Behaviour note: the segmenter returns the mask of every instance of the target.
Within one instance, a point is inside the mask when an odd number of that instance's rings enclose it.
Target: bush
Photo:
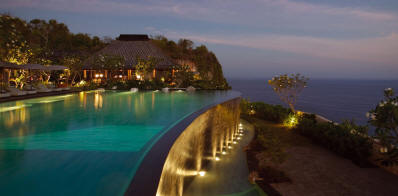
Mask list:
[[[250,115],[254,117],[269,121],[271,121],[277,123],[281,123],[286,119],[287,119],[290,114],[292,114],[292,111],[280,105],[272,105],[261,102],[254,102],[252,103],[247,100],[242,100],[241,103],[241,112],[244,119],[245,114],[246,115]]]
[[[370,124],[376,127],[375,134],[374,138],[379,140],[382,147],[380,150],[382,157],[378,161],[383,165],[387,166],[391,166],[398,165],[398,96],[395,96],[392,88],[388,88],[384,90],[384,99],[372,110],[367,114]]]
[[[303,115],[299,120],[298,124],[294,130],[301,134],[310,138],[314,142],[325,147],[346,158],[351,159],[355,163],[361,165],[368,164],[368,159],[371,155],[373,146],[372,141],[367,134],[367,127],[355,125],[353,121],[346,121],[341,124],[327,123],[316,123],[314,115]]]

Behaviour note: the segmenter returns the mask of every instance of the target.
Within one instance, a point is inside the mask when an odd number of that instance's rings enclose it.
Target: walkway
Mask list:
[[[210,168],[203,177],[196,177],[184,192],[184,196],[262,196],[258,192],[259,188],[249,183],[248,179],[249,173],[246,161],[246,154],[243,150],[243,147],[249,144],[254,135],[254,130],[252,126],[245,122],[242,122],[244,130],[244,135],[242,138],[237,144],[233,145],[233,149],[228,150],[226,155],[221,155],[220,159],[221,160],[210,166]]]

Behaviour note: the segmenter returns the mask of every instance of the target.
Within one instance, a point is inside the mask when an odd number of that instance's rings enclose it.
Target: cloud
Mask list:
[[[94,0],[67,0],[3,0],[1,8],[17,8],[19,7],[34,8],[79,12],[104,12],[118,14],[131,14],[138,13],[151,15],[162,14],[170,14],[178,16],[189,17],[200,19],[225,19],[229,17],[237,18],[245,15],[249,16],[254,15],[268,15],[264,12],[280,11],[291,12],[290,14],[301,14],[308,15],[317,14],[341,16],[356,17],[366,20],[379,20],[384,21],[397,19],[398,15],[390,13],[377,11],[373,11],[360,8],[340,7],[332,7],[288,0],[249,0],[245,1],[237,0],[213,0],[191,1],[158,0],[138,1],[130,1]]]
[[[377,63],[390,64],[398,66],[398,57],[397,53],[398,49],[398,34],[395,33],[385,36],[369,38],[355,39],[346,40],[325,38],[321,38],[305,36],[295,36],[270,34],[266,35],[262,34],[258,34],[241,36],[209,35],[196,35],[191,33],[167,32],[165,35],[169,37],[178,38],[182,37],[203,43],[219,44],[267,50],[285,52],[303,55],[310,57],[319,57],[327,59],[347,60],[356,62]]]

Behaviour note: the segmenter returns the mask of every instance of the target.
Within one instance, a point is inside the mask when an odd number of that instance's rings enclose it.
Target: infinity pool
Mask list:
[[[236,92],[227,91],[186,93],[182,92],[163,93],[159,92],[142,92],[138,93],[110,91],[102,92],[93,91],[72,94],[4,103],[0,104],[0,195],[123,195],[147,151],[172,125],[197,110],[227,97],[233,96]]]

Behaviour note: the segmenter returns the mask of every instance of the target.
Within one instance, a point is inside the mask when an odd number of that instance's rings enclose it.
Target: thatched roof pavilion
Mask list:
[[[90,70],[97,69],[93,65],[94,59],[99,55],[115,55],[123,57],[125,61],[124,69],[134,69],[135,65],[137,65],[137,58],[147,59],[150,57],[155,58],[158,62],[155,67],[158,70],[165,70],[170,68],[173,64],[172,60],[166,55],[161,51],[161,49],[154,45],[148,37],[147,35],[127,34],[121,34],[118,39],[113,41],[107,46],[87,59],[84,63],[83,70]]]

